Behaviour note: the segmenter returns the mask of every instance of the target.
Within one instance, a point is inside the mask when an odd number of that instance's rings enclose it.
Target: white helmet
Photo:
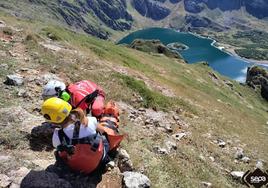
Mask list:
[[[46,99],[52,97],[59,97],[60,93],[66,89],[66,85],[62,82],[57,80],[51,80],[44,86],[42,95],[44,99]]]

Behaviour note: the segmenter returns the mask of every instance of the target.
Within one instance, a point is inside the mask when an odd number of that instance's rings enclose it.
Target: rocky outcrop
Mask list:
[[[84,31],[89,34],[96,36],[103,39],[107,39],[109,36],[109,34],[103,26],[103,24],[115,30],[119,30],[121,31],[128,30],[131,28],[133,20],[131,15],[127,11],[127,7],[126,0],[81,0],[77,1],[61,0],[55,0],[51,2],[42,1],[34,0],[29,0],[29,2],[24,2],[29,4],[29,7],[35,7],[31,9],[34,11],[39,10],[43,10],[44,15],[54,15],[58,21],[66,23],[73,28]],[[22,17],[31,17],[32,15],[27,14],[25,10],[22,9],[20,15]],[[16,13],[17,13],[17,10],[12,10],[13,5],[5,9],[10,9]],[[93,24],[92,20],[95,20]],[[1,8],[1,2],[0,5]]]
[[[150,18],[154,20],[159,20],[163,19],[169,15],[171,11],[167,8],[162,5],[161,4],[151,0],[132,0],[132,6],[143,16]]]
[[[202,3],[202,0],[184,0],[184,4],[185,10],[191,13],[200,13],[205,8],[203,4],[199,4]]]
[[[258,18],[263,18],[268,16],[268,10],[267,12],[268,6],[268,2],[264,0],[246,0],[236,1],[230,0],[226,1],[218,0],[184,0],[185,10],[192,13],[199,13],[204,10],[206,5],[209,9],[214,9],[218,8],[222,11],[226,11],[237,10],[245,6],[247,12],[254,16]]]
[[[145,52],[150,53],[164,54],[165,56],[173,58],[182,59],[181,55],[177,52],[170,49],[163,44],[158,40],[149,40],[135,39],[129,46],[129,47],[137,50]]]
[[[96,0],[87,0],[85,4],[81,3],[81,7],[85,9],[93,10],[94,14],[98,16],[98,18],[108,26],[115,30],[128,30],[131,28],[131,24],[133,20],[131,15],[127,12],[126,1],[124,0]]]
[[[185,17],[185,21],[188,27],[189,25],[192,28],[199,28],[201,27],[206,28],[210,28],[215,31],[219,31],[217,32],[223,31],[229,28],[225,27],[224,27],[220,25],[205,17],[201,17],[196,15],[186,15]]]
[[[268,102],[268,71],[262,68],[257,66],[253,66],[253,67],[248,68],[247,72],[247,76],[246,81],[247,85],[248,85],[257,91],[260,91],[263,98],[265,98]]]

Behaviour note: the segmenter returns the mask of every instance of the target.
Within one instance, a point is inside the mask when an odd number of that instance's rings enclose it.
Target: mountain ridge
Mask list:
[[[251,15],[261,19],[268,16],[268,3],[263,0],[256,0],[252,1],[246,0],[227,1],[213,0],[157,0],[114,0],[110,1],[106,0],[81,0],[77,1],[69,0],[54,0],[50,1],[44,0],[30,0],[14,1],[8,0],[4,2],[0,2],[0,8],[17,16],[33,19],[39,18],[41,20],[53,20],[57,22],[64,22],[72,28],[80,29],[88,33],[99,37],[105,39],[109,38],[114,32],[131,30],[139,25],[143,27],[150,22],[152,25],[166,26],[178,29],[187,29],[187,27],[202,28],[219,31],[223,31],[232,27],[238,27],[244,24],[244,17],[249,17],[246,15]],[[220,21],[221,17],[225,12],[229,12],[231,17],[236,18],[237,26]],[[198,21],[201,22],[210,22],[206,25],[199,25],[194,23]],[[242,15],[233,15],[232,11],[240,11]],[[174,7],[182,7],[179,9],[174,9]],[[136,17],[137,13],[142,17]],[[142,23],[144,18],[145,24]],[[192,19],[187,19],[192,16]],[[164,25],[160,22],[165,22]],[[217,15],[216,17],[212,15]]]

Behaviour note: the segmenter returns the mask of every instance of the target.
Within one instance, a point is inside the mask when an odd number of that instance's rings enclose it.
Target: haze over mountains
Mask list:
[[[268,2],[264,0],[79,0],[75,1],[71,0],[5,0],[0,2],[0,10],[8,11],[19,17],[44,20],[67,24],[73,28],[77,29],[101,38],[106,39],[115,32],[120,31],[126,31],[135,28],[153,26],[161,26],[184,30],[190,30],[193,28],[207,28],[213,31],[223,31],[234,27],[242,30],[248,28],[246,20],[257,18],[261,21],[267,20],[268,14]]]

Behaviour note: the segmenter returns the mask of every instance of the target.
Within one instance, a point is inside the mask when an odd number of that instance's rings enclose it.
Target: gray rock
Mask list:
[[[232,170],[231,175],[234,179],[239,180],[243,177],[244,173],[243,171],[233,171]]]
[[[243,161],[245,163],[249,163],[250,162],[250,158],[245,156],[240,160]]]
[[[28,98],[28,94],[26,90],[25,89],[21,89],[19,90],[17,95],[20,97],[26,98],[27,96]]]
[[[106,164],[106,168],[107,168],[110,169],[108,168],[113,169],[115,166],[115,162],[114,161],[110,161],[110,162]]]
[[[25,167],[21,167],[20,169],[16,170],[12,170],[9,174],[11,181],[12,179],[12,185],[14,182],[14,186],[16,185],[20,185],[21,183],[21,182],[26,175],[31,171]]]
[[[223,148],[227,145],[226,144],[223,140],[218,139],[220,140],[217,140],[218,144],[219,147]]]
[[[263,161],[261,160],[259,160],[257,161],[255,166],[257,167],[255,168],[263,169],[264,167]]]
[[[4,83],[7,85],[11,85],[18,86],[23,85],[24,80],[23,80],[22,76],[18,75],[14,75],[16,74],[12,75],[7,75],[6,77],[6,81]]]
[[[121,172],[130,171],[134,170],[133,169],[133,164],[131,160],[130,159],[129,155],[126,150],[122,149],[121,147],[118,151],[118,158],[119,158],[118,162],[118,166]]]
[[[149,118],[145,120],[145,125],[149,125],[153,124],[153,119]]]
[[[203,181],[202,183],[201,181],[202,186],[207,188],[211,188],[212,187],[212,183]]]
[[[165,145],[170,153],[171,150],[176,150],[177,148],[177,146],[175,142],[171,141],[167,141],[166,140]]]
[[[20,188],[20,185],[15,183],[12,183],[10,187],[8,188]]]
[[[235,159],[242,159],[244,156],[244,152],[242,148],[237,148],[237,150],[235,154]]]
[[[131,160],[129,159],[127,160],[119,160],[118,164],[118,168],[119,168],[121,172],[129,171],[133,171],[134,167],[133,169],[133,164]]]
[[[167,149],[159,147],[160,146],[154,146],[153,149],[154,152],[158,154],[165,155],[167,155],[169,152],[168,153]]]
[[[213,162],[215,162],[215,158],[211,156],[208,158]]]
[[[17,57],[19,55],[17,53],[13,52],[10,50],[8,52],[11,57]]]
[[[206,161],[205,157],[201,154],[199,155],[199,159],[203,160],[201,161]]]
[[[123,182],[126,188],[149,188],[151,185],[151,183],[148,177],[140,173],[136,172],[124,172],[123,174],[124,178],[123,176]]]
[[[6,23],[2,20],[0,20],[0,28],[6,27]]]
[[[175,115],[173,115],[173,119],[176,121],[182,120],[181,119],[179,116]]]
[[[166,132],[168,133],[172,133],[173,131],[172,127],[170,127],[172,126],[168,124],[164,127]]]
[[[0,163],[2,163],[10,160],[12,158],[9,156],[3,155],[1,156],[0,157]]]
[[[177,133],[171,136],[178,141],[179,141],[184,137],[185,137],[190,133],[188,132],[180,132],[182,133]]]
[[[11,183],[11,181],[9,177],[4,174],[0,174],[0,187],[4,187],[2,188],[8,187]]]

